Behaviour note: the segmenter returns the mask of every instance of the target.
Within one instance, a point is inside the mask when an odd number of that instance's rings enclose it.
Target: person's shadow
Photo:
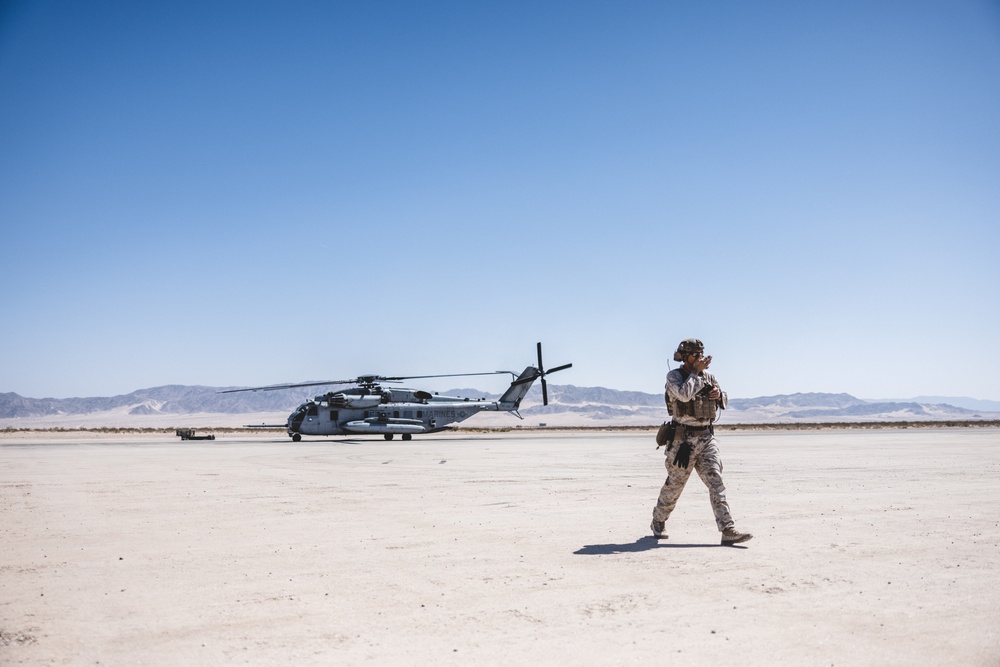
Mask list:
[[[675,549],[694,548],[711,548],[720,547],[746,549],[745,545],[723,545],[718,543],[710,544],[689,544],[671,543],[664,540],[659,540],[652,536],[643,536],[634,542],[626,544],[606,544],[586,545],[573,553],[577,555],[609,555],[641,552],[661,548]]]

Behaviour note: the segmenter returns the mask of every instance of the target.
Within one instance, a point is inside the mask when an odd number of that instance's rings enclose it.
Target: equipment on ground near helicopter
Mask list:
[[[196,435],[194,429],[178,429],[174,432],[183,440],[215,440],[214,434],[204,435]]]
[[[367,375],[348,380],[312,382],[226,390],[218,393],[231,393],[251,391],[270,391],[300,387],[347,384],[357,386],[337,391],[330,391],[302,404],[289,416],[285,427],[294,442],[299,442],[303,435],[349,435],[380,434],[389,441],[398,433],[405,440],[411,440],[413,434],[433,433],[445,430],[479,412],[488,411],[508,411],[520,418],[519,405],[536,379],[541,379],[543,405],[549,404],[545,375],[569,368],[573,365],[567,364],[545,371],[542,362],[541,342],[537,346],[538,366],[527,366],[518,376],[512,371],[413,376],[395,376]],[[383,388],[382,384],[412,379],[490,375],[509,373],[513,379],[505,393],[496,401],[439,395],[420,390],[396,388]]]

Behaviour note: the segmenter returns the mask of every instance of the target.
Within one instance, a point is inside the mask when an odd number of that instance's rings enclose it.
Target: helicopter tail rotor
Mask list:
[[[543,405],[548,405],[548,401],[547,384],[545,378],[546,375],[572,367],[572,363],[558,366],[547,371],[544,368],[542,358],[542,349],[541,342],[537,342],[537,353],[538,365],[535,373],[523,378],[516,380],[513,384],[520,384],[533,382],[537,379],[541,380],[542,393],[543,399]]]
[[[543,405],[547,406],[548,402],[547,385],[545,378],[545,375],[569,368],[573,365],[571,364],[565,364],[549,370],[545,372],[542,360],[542,347],[541,342],[537,342],[538,371],[541,382],[543,397]]]

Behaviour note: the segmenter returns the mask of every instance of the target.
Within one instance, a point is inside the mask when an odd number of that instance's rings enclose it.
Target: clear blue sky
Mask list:
[[[534,361],[534,342],[544,341],[547,365],[575,363],[552,383],[660,392],[673,348],[682,337],[700,337],[715,357],[714,369],[733,398],[809,391],[846,392],[865,398],[944,395],[1000,400],[1000,3],[993,1],[659,2],[6,2],[0,4],[0,390],[37,398],[112,395],[163,384],[254,385],[379,373],[403,375],[521,368]],[[455,385],[501,390],[503,379],[418,384],[438,391]]]

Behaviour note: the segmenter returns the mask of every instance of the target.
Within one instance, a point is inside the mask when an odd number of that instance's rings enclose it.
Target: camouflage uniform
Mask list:
[[[669,371],[667,378],[665,398],[678,425],[672,447],[668,449],[665,463],[668,474],[653,511],[653,522],[666,522],[674,509],[693,467],[709,489],[711,504],[719,531],[735,527],[725,495],[725,487],[721,475],[723,467],[712,427],[712,418],[707,414],[692,408],[697,395],[708,384],[719,386],[713,375],[705,371],[689,374],[680,369]],[[690,462],[686,468],[674,465],[674,455],[681,444],[686,441],[691,446]]]

